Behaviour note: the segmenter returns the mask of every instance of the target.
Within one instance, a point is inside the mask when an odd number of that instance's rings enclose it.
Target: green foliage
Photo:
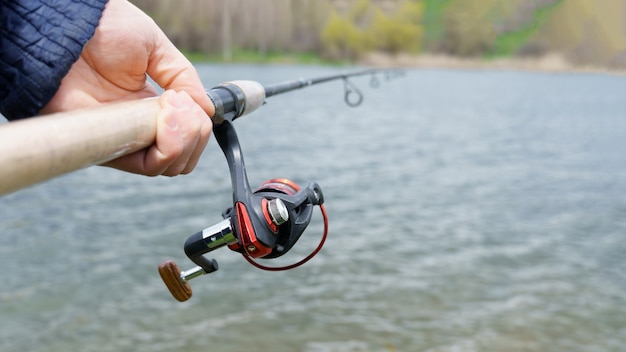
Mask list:
[[[444,23],[444,16],[446,8],[453,0],[423,0],[423,17],[422,21],[424,29],[424,34],[422,43],[423,50],[433,52],[437,50],[445,34],[446,30]]]
[[[481,56],[492,48],[496,35],[493,21],[493,8],[498,5],[498,0],[466,0],[451,3],[446,9],[444,19],[445,33],[441,44],[441,48],[446,53],[458,56]]]
[[[416,26],[421,24],[423,20],[424,10],[424,6],[422,2],[405,0],[401,4],[399,8],[395,12],[395,17],[399,20],[410,24]]]
[[[333,11],[327,24],[323,30],[321,36],[322,43],[328,56],[335,58],[340,58],[355,59],[364,52],[366,48],[366,41],[362,32],[347,18],[343,18]]]
[[[357,0],[352,6],[349,11],[348,18],[352,20],[355,24],[359,24],[361,25],[366,22],[368,18],[372,8],[372,4],[370,0]]]
[[[383,11],[379,9],[375,12],[374,19],[369,32],[370,37],[374,39],[374,48],[378,50],[396,54],[403,51],[408,52],[416,52],[420,49],[423,33],[423,29],[421,25],[422,13],[422,4],[411,1],[404,1],[402,5],[390,16],[386,15]]]
[[[273,51],[261,52],[258,50],[235,48],[232,51],[232,57],[226,61],[222,55],[218,53],[214,54],[208,54],[200,52],[192,52],[184,51],[183,53],[190,61],[195,63],[199,62],[238,63],[276,64],[304,64],[327,65],[342,65],[348,63],[340,60],[329,60],[321,58],[317,52],[310,51],[306,52],[278,51]]]
[[[442,3],[435,0],[426,0],[427,13],[430,17],[428,29],[437,28],[442,28],[443,32],[436,35],[431,33],[427,34],[429,49],[456,56],[493,58],[521,54],[520,50],[525,49],[529,54],[528,45],[532,38],[537,36],[546,22],[550,21],[551,14],[565,2],[561,0],[544,0],[540,1],[533,0],[446,0]],[[437,18],[441,21],[440,26],[436,25]]]
[[[274,53],[282,52],[288,57],[301,52],[314,52],[327,59],[353,60],[370,51],[376,50],[390,53],[423,51],[450,55],[487,58],[517,55],[534,56],[557,53],[574,63],[626,67],[626,36],[624,32],[626,20],[626,0],[366,0],[285,0],[263,1],[233,0],[160,0],[132,0],[136,5],[151,15],[176,46],[186,52],[193,61],[222,60],[218,55],[227,44],[232,50],[233,60],[272,61]],[[226,27],[225,8],[231,25]]]
[[[562,4],[562,0],[558,0],[551,4],[536,9],[534,16],[533,21],[527,25],[517,30],[503,33],[498,35],[491,50],[485,54],[487,58],[491,58],[515,55],[523,46],[527,44],[530,38],[538,32],[541,27],[558,6]]]
[[[324,50],[327,56],[355,59],[368,51],[377,50],[395,54],[403,51],[408,52],[417,52],[420,48],[423,35],[423,28],[421,24],[423,13],[423,7],[420,2],[413,0],[403,0],[393,13],[389,14],[372,4],[370,0],[357,0],[344,17],[335,12],[332,13],[321,34],[321,38]]]

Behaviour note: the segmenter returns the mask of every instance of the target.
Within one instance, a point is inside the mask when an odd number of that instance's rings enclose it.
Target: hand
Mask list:
[[[56,94],[41,112],[48,113],[94,106],[109,102],[139,99],[158,95],[156,89],[147,81],[146,73],[159,85],[167,90],[160,99],[162,109],[158,117],[157,134],[155,144],[144,150],[116,159],[105,164],[125,171],[152,176],[161,175],[172,176],[191,172],[196,165],[210,137],[212,126],[210,118],[214,113],[214,108],[205,91],[194,67],[174,46],[151,18],[126,0],[109,0],[93,37],[85,46],[79,58],[64,78]]]

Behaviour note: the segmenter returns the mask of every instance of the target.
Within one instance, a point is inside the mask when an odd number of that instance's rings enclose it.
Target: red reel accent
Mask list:
[[[238,201],[235,205],[237,216],[238,226],[239,224],[241,246],[242,246],[246,257],[248,256],[256,258],[265,256],[272,252],[272,248],[266,246],[259,241],[258,241],[247,210],[244,204]]]
[[[227,246],[232,250],[237,251],[243,249],[244,258],[252,257],[256,258],[264,256],[271,253],[272,249],[262,244],[257,240],[245,205],[238,201],[235,205],[235,209],[237,213],[238,224],[241,232],[241,243],[234,243]],[[254,191],[254,193],[266,190],[273,190],[288,195],[292,195],[298,192],[301,188],[294,182],[285,178],[276,178],[267,181]],[[279,229],[271,220],[267,208],[267,201],[263,198],[262,207],[264,216],[269,227],[276,233]],[[250,246],[256,247],[253,251],[249,251]]]
[[[261,206],[262,210],[266,223],[275,234],[278,232],[278,226],[272,221],[268,208],[268,203],[267,199],[263,198],[261,202]]]
[[[300,188],[296,183],[288,179],[284,178],[276,178],[265,182],[255,191],[255,193],[262,190],[269,189],[275,190],[288,195],[292,195],[298,192]]]
[[[270,271],[283,271],[292,269],[298,267],[307,262],[320,252],[327,238],[328,232],[328,219],[326,211],[323,204],[319,206],[323,217],[324,225],[324,229],[322,237],[317,247],[307,256],[301,260],[293,264],[285,266],[277,267],[271,267],[265,266],[256,262],[247,255],[243,253],[244,258],[251,264],[256,267],[263,270]]]

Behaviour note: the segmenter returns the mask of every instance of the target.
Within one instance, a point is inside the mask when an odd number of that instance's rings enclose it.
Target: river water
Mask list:
[[[198,168],[190,175],[173,178],[146,178],[96,166],[0,198],[0,352],[74,351],[623,351],[626,347],[626,82],[623,78],[594,74],[553,74],[501,71],[407,70],[404,78],[381,82],[381,88],[370,89],[368,76],[353,80],[366,97],[357,109],[344,106],[342,82],[330,83],[271,98],[261,110],[236,122],[252,187],[274,177],[286,177],[302,184],[316,180],[324,191],[330,222],[329,240],[320,254],[304,266],[287,272],[264,272],[249,265],[240,255],[225,248],[213,252],[221,270],[191,282],[195,295],[183,304],[172,299],[155,269],[162,259],[173,258],[185,269],[193,266],[183,253],[182,243],[190,235],[221,220],[221,213],[229,204],[231,193],[227,164],[215,141],[210,142]],[[341,72],[338,68],[287,66],[205,65],[197,67],[207,87],[231,79],[251,79],[265,83]],[[267,265],[288,264],[308,254],[316,246],[323,228],[318,214],[292,252]]]

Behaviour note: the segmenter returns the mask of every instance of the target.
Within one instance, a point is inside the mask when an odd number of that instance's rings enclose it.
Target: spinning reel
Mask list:
[[[189,280],[218,270],[218,265],[215,259],[206,258],[205,254],[225,246],[243,255],[245,259],[258,268],[273,271],[288,270],[304,264],[320,251],[325,241],[328,230],[327,214],[323,205],[324,199],[322,191],[317,183],[311,182],[305,187],[301,187],[289,180],[280,178],[267,181],[253,192],[249,186],[243,158],[236,132],[230,120],[225,120],[214,127],[214,135],[227,160],[231,177],[233,193],[233,206],[221,213],[224,220],[189,237],[184,244],[185,254],[198,266],[183,272],[173,260],[164,260],[158,268],[161,277],[175,299],[182,302],[187,300],[193,295]],[[284,267],[268,267],[260,264],[253,259],[260,258],[268,259],[279,257],[287,253],[297,241],[310,223],[315,205],[319,206],[323,217],[324,230],[320,243],[314,251],[299,262]]]
[[[265,86],[255,81],[233,81],[222,83],[207,92],[215,107],[215,115],[211,117],[214,125],[213,132],[228,162],[233,192],[233,206],[223,212],[223,221],[189,237],[184,246],[185,254],[198,266],[186,271],[181,271],[176,263],[171,260],[165,260],[159,266],[159,272],[164,282],[174,297],[182,302],[193,296],[189,280],[215,271],[219,268],[216,260],[206,258],[204,254],[225,246],[242,254],[252,265],[265,270],[276,271],[292,269],[305,263],[320,251],[326,239],[328,231],[327,215],[323,205],[324,199],[320,186],[313,182],[302,188],[288,179],[274,179],[266,182],[253,192],[249,185],[242,153],[236,132],[232,124],[234,120],[255,110],[264,104],[266,98],[313,85],[336,80],[344,80],[344,99],[347,105],[354,107],[360,105],[364,94],[347,78],[372,74],[370,84],[374,89],[381,84],[375,75],[379,70],[369,69],[347,74],[341,74],[315,78],[287,81]],[[314,206],[319,206],[323,217],[324,231],[319,244],[313,252],[299,262],[283,267],[268,267],[253,260],[259,258],[269,259],[279,257],[287,253],[297,241],[310,223]],[[387,73],[388,80],[401,73],[394,70]]]

